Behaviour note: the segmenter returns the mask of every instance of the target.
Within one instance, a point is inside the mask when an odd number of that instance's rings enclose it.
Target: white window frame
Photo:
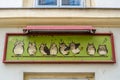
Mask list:
[[[56,6],[52,5],[54,6],[50,5],[38,5],[38,0],[35,0],[34,5],[35,3],[34,7],[37,8],[84,8],[85,0],[81,0],[81,3],[83,3],[79,6],[70,6],[72,5],[64,6],[62,4],[62,0],[57,0],[57,5]]]

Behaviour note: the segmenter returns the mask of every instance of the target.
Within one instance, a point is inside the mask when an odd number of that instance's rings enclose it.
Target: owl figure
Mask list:
[[[36,43],[34,42],[29,42],[27,50],[30,56],[34,56],[36,54],[37,50]]]
[[[73,54],[79,54],[80,50],[79,45],[80,47],[80,43],[76,43],[72,42],[70,44],[70,50],[71,50]]]
[[[108,53],[108,49],[107,49],[106,45],[99,45],[97,51],[99,54],[99,55],[104,56]]]
[[[55,55],[57,54],[58,50],[57,45],[54,43],[53,42],[50,46],[50,55],[56,56]]]
[[[60,42],[59,49],[60,53],[64,55],[68,55],[69,53],[70,47],[66,45],[66,44],[62,42],[61,44]]]
[[[92,56],[95,55],[96,49],[93,43],[88,43],[86,50],[88,54]]]
[[[16,56],[21,56],[23,54],[24,50],[24,42],[22,41],[17,40],[14,45],[13,52],[15,55]]]
[[[47,48],[46,44],[42,44],[44,43],[40,44],[39,50],[42,55],[50,55],[50,51],[48,47]]]

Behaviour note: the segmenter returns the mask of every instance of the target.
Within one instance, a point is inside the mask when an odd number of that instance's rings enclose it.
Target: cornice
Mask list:
[[[28,25],[91,25],[97,27],[120,27],[120,9],[95,9],[93,8],[89,9],[91,8],[83,9],[40,9],[24,8],[9,9],[5,8],[7,9],[0,9],[0,25],[1,29],[3,27],[24,27]],[[64,12],[59,12],[62,11]]]

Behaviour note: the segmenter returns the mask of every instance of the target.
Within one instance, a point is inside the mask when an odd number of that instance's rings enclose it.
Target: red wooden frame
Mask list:
[[[94,27],[90,26],[28,26],[24,28],[23,29],[24,34],[25,33],[29,33],[33,31],[46,32],[75,32],[86,31],[90,33],[95,33],[96,29]]]
[[[112,52],[112,61],[95,61],[97,60],[93,61],[7,61],[6,58],[7,42],[8,42],[7,39],[8,41],[8,36],[11,35],[31,35],[31,34],[17,33],[7,33],[5,39],[4,53],[3,58],[3,63],[42,63],[40,64],[45,63],[52,64],[50,63],[55,64],[53,63],[62,64],[70,64],[70,63],[74,64],[87,63],[116,63],[115,51],[114,42],[113,33],[102,33],[88,34],[87,33],[85,34],[84,35],[99,35],[97,36],[103,35],[107,35],[111,37]],[[47,34],[52,35],[50,34],[55,34],[59,35],[60,34],[54,33],[39,33],[42,34]],[[70,33],[67,35],[72,35],[76,34],[77,35],[76,33]],[[61,33],[60,35],[63,34],[63,35],[68,33]],[[78,35],[83,35],[83,34],[78,33]],[[40,35],[38,34],[32,34],[35,35]]]

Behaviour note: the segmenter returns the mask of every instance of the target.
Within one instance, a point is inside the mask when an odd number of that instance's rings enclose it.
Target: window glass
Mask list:
[[[72,8],[77,7],[75,8],[79,7],[77,8],[84,7],[84,2],[83,4],[84,0],[36,0],[36,4],[35,7],[48,8],[54,8],[52,7],[57,8]]]
[[[51,5],[57,5],[57,0],[38,0],[38,5],[48,5],[46,6]]]
[[[82,5],[80,4],[81,0],[62,0],[62,5],[65,6],[77,6]]]

